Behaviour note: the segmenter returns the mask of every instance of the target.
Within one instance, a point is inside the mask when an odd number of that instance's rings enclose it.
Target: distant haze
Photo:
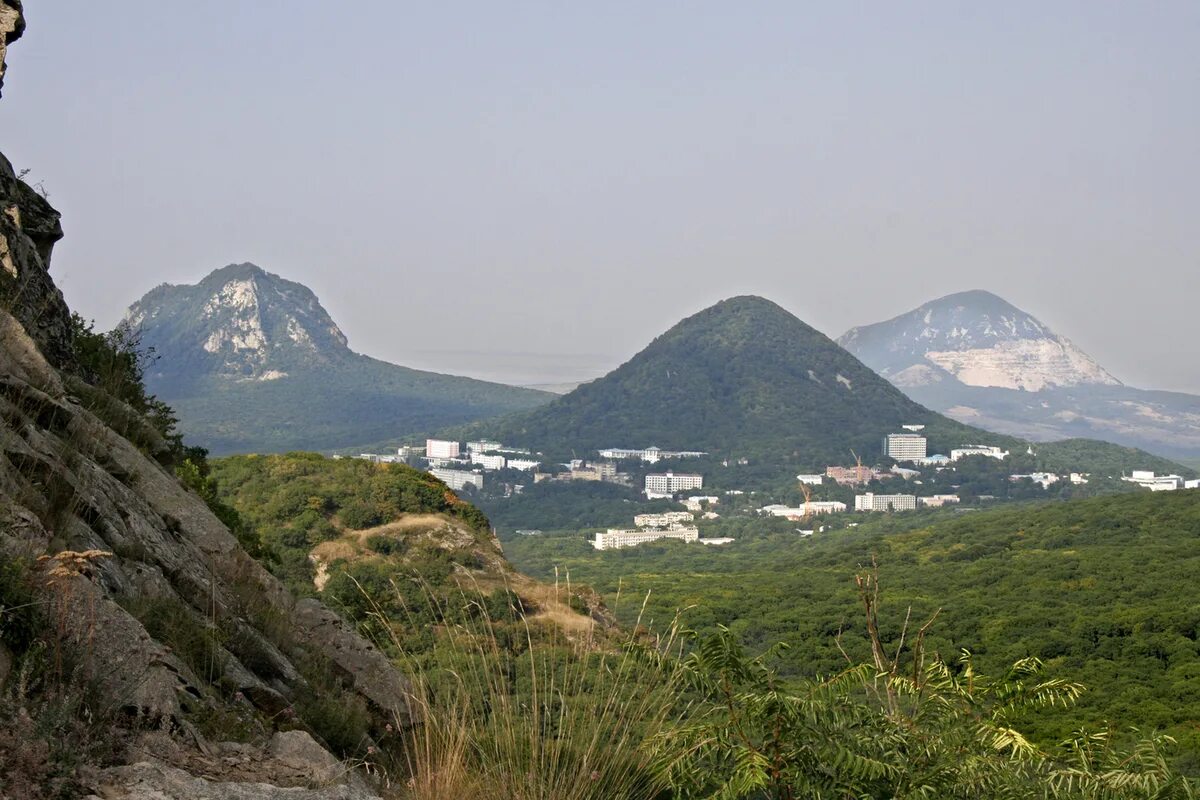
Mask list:
[[[131,0],[115,4],[40,0],[27,4],[28,32],[11,50],[0,120],[0,149],[48,190],[67,231],[52,268],[73,307],[108,327],[134,299],[159,282],[194,282],[218,266],[248,260],[313,288],[358,351],[403,364],[522,382],[577,380],[615,366],[682,317],[722,298],[749,292],[769,297],[831,336],[899,314],[936,296],[986,287],[1052,326],[1128,384],[1200,392],[1196,307],[1200,294],[1200,3],[826,3],[327,3],[274,0],[218,4]]]

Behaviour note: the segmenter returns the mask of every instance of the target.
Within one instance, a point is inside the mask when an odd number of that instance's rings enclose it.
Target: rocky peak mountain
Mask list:
[[[271,380],[286,376],[288,370],[300,366],[318,366],[350,355],[345,336],[310,289],[248,263],[229,265],[213,272],[195,285],[159,285],[130,307],[125,318],[128,324],[142,331],[161,362],[171,365],[171,369],[197,369],[237,379]]]
[[[1086,385],[1120,386],[1120,382],[1083,351],[1030,314],[987,291],[975,290],[944,296],[888,321],[851,329],[838,340],[841,345],[899,386],[918,386],[954,379],[966,385],[1036,391],[1047,388]]]

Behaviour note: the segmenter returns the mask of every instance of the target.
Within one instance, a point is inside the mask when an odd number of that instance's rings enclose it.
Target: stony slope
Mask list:
[[[917,401],[959,420],[991,430],[1042,441],[1066,437],[1096,438],[1145,449],[1171,458],[1200,458],[1200,397],[1180,393],[1149,391],[1125,386],[1088,355],[1034,317],[986,291],[971,291],[940,298],[888,321],[851,329],[837,341]]]
[[[543,392],[401,367],[354,353],[344,335],[310,289],[249,264],[236,264],[215,271],[195,285],[161,285],[132,305],[125,318],[158,358],[147,370],[148,387],[177,409],[188,437],[218,453],[347,448],[535,406],[553,397]]]

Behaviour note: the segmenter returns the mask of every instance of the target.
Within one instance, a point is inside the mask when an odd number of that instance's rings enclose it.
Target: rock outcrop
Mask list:
[[[29,582],[71,667],[70,681],[82,685],[113,714],[109,723],[132,732],[152,726],[201,751],[214,752],[222,745],[205,741],[195,722],[215,714],[241,714],[252,737],[262,739],[264,775],[313,767],[322,771],[289,788],[255,787],[253,771],[232,783],[197,777],[168,764],[138,763],[109,772],[96,789],[99,797],[370,797],[363,785],[347,780],[336,758],[301,729],[266,743],[275,719],[304,730],[309,723],[293,710],[331,686],[372,712],[378,730],[409,724],[408,683],[388,659],[340,618],[314,601],[299,602],[241,546],[208,506],[156,459],[153,438],[133,442],[120,432],[138,422],[138,412],[85,383],[75,368],[70,311],[48,272],[52,247],[62,235],[58,212],[15,174],[9,161],[0,154],[0,555],[6,564],[29,564]],[[0,2],[0,55],[24,26],[19,2]],[[199,657],[165,641],[183,630],[197,631]],[[2,678],[12,671],[13,654],[4,649]],[[338,782],[337,791],[303,787]]]

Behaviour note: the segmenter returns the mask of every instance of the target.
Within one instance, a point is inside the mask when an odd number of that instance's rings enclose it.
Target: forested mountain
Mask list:
[[[924,408],[828,338],[779,306],[759,296],[730,298],[681,321],[616,370],[536,409],[454,430],[458,436],[486,435],[559,455],[608,447],[657,446],[668,449],[708,451],[717,457],[736,456],[806,468],[849,460],[851,448],[867,460],[879,459],[881,438],[907,424],[924,424],[931,454],[980,441],[1024,451],[1027,441],[971,427]],[[1178,466],[1164,459],[1101,441],[1046,445],[1045,449],[1066,457],[1056,469],[1173,469]]]
[[[127,310],[126,321],[155,357],[146,372],[148,387],[176,409],[189,439],[218,453],[353,447],[538,405],[554,397],[547,393],[398,366],[352,352],[339,328],[308,288],[246,263],[215,270],[196,285],[162,285],[152,290]]]
[[[942,297],[888,321],[851,329],[837,341],[917,401],[963,422],[996,431],[1041,441],[1069,437],[1095,438],[1141,448],[1173,458],[1200,458],[1200,397],[1176,392],[1150,391],[1125,386],[1078,347],[1040,321],[989,292],[976,290]]]

